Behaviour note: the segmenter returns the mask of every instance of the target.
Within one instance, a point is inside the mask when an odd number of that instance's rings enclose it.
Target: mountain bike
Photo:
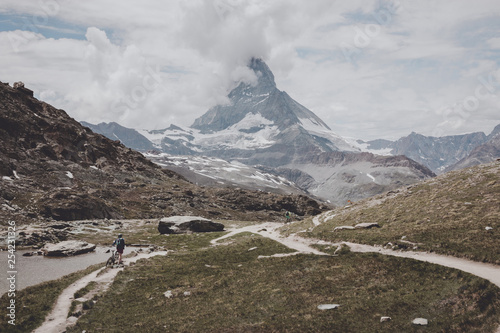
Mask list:
[[[106,263],[106,267],[112,266],[118,263],[119,254],[118,253],[115,248],[110,252],[112,253],[110,259],[109,257]]]

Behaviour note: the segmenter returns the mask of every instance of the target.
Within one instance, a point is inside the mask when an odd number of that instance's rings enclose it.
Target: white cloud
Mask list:
[[[496,38],[492,38],[488,40],[487,41],[488,45],[493,49],[500,49],[500,37],[494,37]]]
[[[279,88],[316,113],[340,134],[365,138],[396,138],[414,131],[429,134],[435,132],[437,123],[443,135],[480,130],[488,132],[500,121],[498,110],[500,88],[481,98],[466,120],[458,107],[473,96],[481,83],[479,79],[497,71],[500,43],[498,38],[500,9],[494,0],[439,2],[429,0],[416,2],[361,0],[354,1],[254,0],[169,1],[151,0],[140,3],[130,0],[79,1],[43,0],[38,2],[3,0],[3,13],[24,18],[17,31],[0,31],[0,61],[8,65],[0,67],[0,80],[12,82],[22,80],[46,101],[64,109],[75,118],[92,122],[117,121],[126,126],[149,128],[167,127],[171,123],[189,125],[210,107],[227,101],[226,93],[239,80],[254,82],[256,77],[244,67],[251,56],[263,57],[274,72]],[[52,33],[87,31],[76,39],[43,36]]]

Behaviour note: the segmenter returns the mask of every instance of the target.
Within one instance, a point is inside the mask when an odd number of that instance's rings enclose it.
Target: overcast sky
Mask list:
[[[274,73],[278,88],[314,112],[340,135],[364,139],[396,139],[413,131],[426,135],[440,136],[482,131],[488,134],[500,121],[500,2],[496,0],[413,1],[327,0],[208,0],[204,1],[122,0],[79,1],[74,0],[2,0],[0,13],[0,82],[23,81],[38,98],[67,111],[70,116],[93,123],[115,121],[125,126],[144,129],[161,129],[173,124],[188,126],[212,106],[225,102],[227,93],[239,81],[251,78],[245,66],[251,57],[263,58]]]

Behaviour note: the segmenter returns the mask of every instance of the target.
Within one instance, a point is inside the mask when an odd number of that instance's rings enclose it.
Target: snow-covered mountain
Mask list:
[[[200,130],[201,134],[212,134],[214,140],[205,145],[205,149],[211,149],[214,142],[228,141],[220,138],[237,138],[235,148],[244,149],[266,148],[273,145],[285,143],[289,146],[293,143],[307,144],[321,151],[356,151],[357,149],[331,130],[323,121],[312,112],[294,100],[285,92],[279,90],[276,86],[273,74],[267,65],[260,59],[252,58],[249,66],[258,78],[256,85],[242,82],[228,94],[230,103],[226,105],[219,105],[212,108],[194,122],[191,128]]]
[[[220,168],[211,158],[221,159],[233,163],[238,163],[264,170],[269,174],[285,177],[289,181],[293,182],[303,190],[336,204],[343,204],[349,200],[359,199],[401,186],[411,184],[425,178],[434,176],[433,172],[403,156],[379,156],[364,152],[361,145],[352,140],[347,140],[333,132],[318,116],[294,100],[286,92],[278,90],[272,72],[262,59],[250,59],[249,66],[257,78],[253,83],[240,82],[228,95],[229,103],[213,107],[200,117],[188,128],[173,125],[163,130],[132,130],[126,137],[143,137],[148,139],[158,151],[172,155],[197,156],[209,157],[196,161],[206,163],[206,167],[185,167],[190,170],[184,175],[192,181],[197,181],[199,176],[214,177]],[[256,175],[255,170],[235,178],[235,183],[245,185],[252,184],[252,175]],[[151,157],[155,161],[161,163],[158,158]],[[265,185],[260,181],[257,188]],[[172,157],[168,158],[172,164]]]
[[[285,92],[279,90],[276,86],[273,73],[261,59],[251,59],[249,67],[258,79],[253,83],[242,82],[228,94],[229,103],[225,105],[217,105],[195,120],[192,126],[188,128],[173,125],[163,130],[139,130],[138,133],[150,140],[159,151],[171,154],[197,155],[201,154],[239,161],[246,164],[259,164],[275,166],[290,162],[297,156],[301,156],[305,153],[316,153],[334,151],[360,151],[345,139],[334,133],[318,116],[294,100]]]

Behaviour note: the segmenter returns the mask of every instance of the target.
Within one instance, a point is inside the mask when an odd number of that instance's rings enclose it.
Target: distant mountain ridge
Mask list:
[[[478,165],[492,162],[499,158],[500,158],[500,125],[497,125],[491,133],[487,138],[487,141],[482,144],[477,146],[465,157],[456,163],[445,169],[445,171],[449,171],[456,170]]]
[[[413,132],[409,135],[401,138],[395,141],[383,140],[364,141],[358,140],[357,142],[361,150],[389,155],[404,155],[427,167],[438,174],[448,171],[462,168],[465,164],[470,166],[482,163],[490,162],[499,157],[500,155],[495,153],[490,149],[489,157],[480,158],[476,158],[477,163],[471,162],[460,162],[465,159],[475,150],[479,147],[491,141],[500,131],[500,125],[497,125],[489,136],[482,132],[468,133],[468,134],[438,137],[426,136]],[[497,146],[493,142],[488,145],[494,147]]]

